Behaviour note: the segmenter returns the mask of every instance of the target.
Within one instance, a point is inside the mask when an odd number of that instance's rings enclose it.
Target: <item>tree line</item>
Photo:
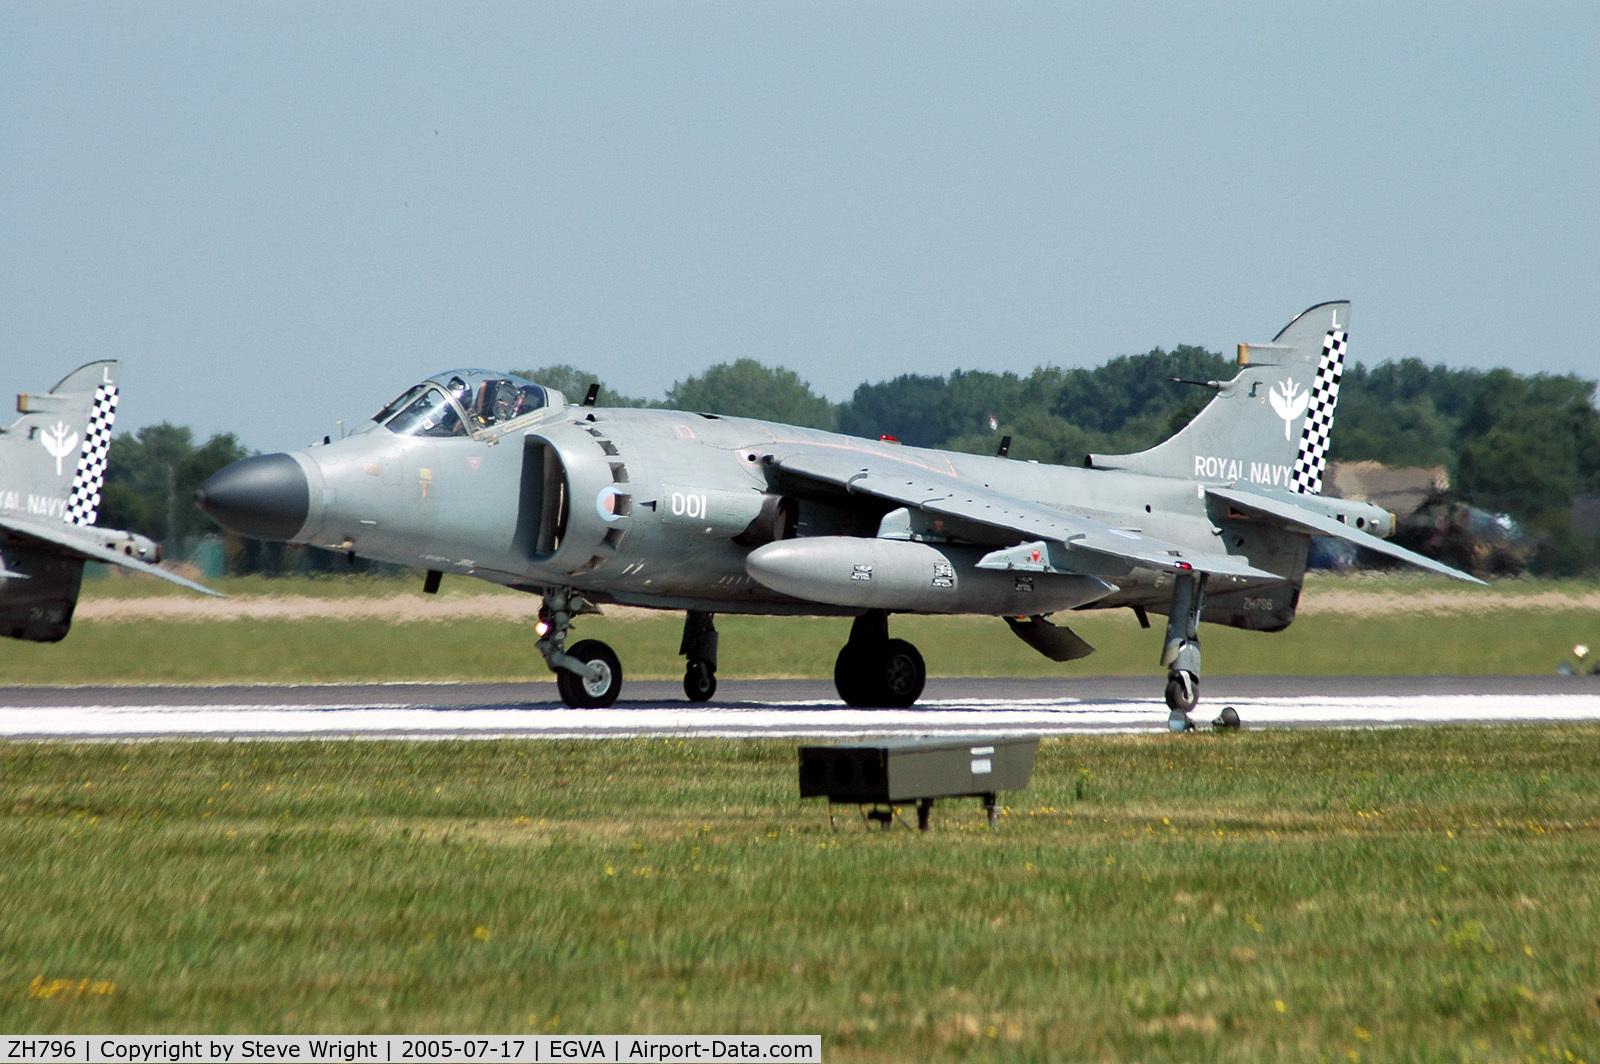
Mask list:
[[[599,384],[598,405],[682,409],[767,419],[872,438],[890,436],[910,445],[989,454],[1009,434],[1013,459],[1079,465],[1088,453],[1125,453],[1155,445],[1191,419],[1211,397],[1208,390],[1171,381],[1229,380],[1237,370],[1232,360],[1199,347],[1181,346],[1116,357],[1094,368],[1037,367],[1028,373],[957,370],[947,375],[907,374],[860,386],[841,404],[819,395],[794,371],[743,358],[678,381],[658,401],[629,396],[592,373],[565,363],[510,372],[582,400],[591,384]],[[1595,408],[1597,383],[1577,376],[1455,369],[1408,359],[1369,367],[1357,362],[1343,376],[1330,459],[1337,461],[1372,460],[1391,465],[1443,466],[1450,472],[1451,498],[1518,521],[1541,540],[1532,567],[1551,574],[1600,569],[1600,538],[1574,530],[1571,517],[1575,497],[1600,491],[1600,412]],[[249,453],[231,433],[196,442],[189,429],[164,423],[119,436],[112,442],[100,522],[164,540],[173,556],[183,556],[215,528],[188,502],[195,488],[212,472]],[[277,552],[246,544],[228,544],[233,567],[282,564]],[[297,566],[328,567],[329,560],[290,559]]]

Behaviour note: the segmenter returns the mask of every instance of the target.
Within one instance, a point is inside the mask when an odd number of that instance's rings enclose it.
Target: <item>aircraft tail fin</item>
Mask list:
[[[1090,455],[1089,463],[1093,468],[1116,469],[1216,483],[1245,483],[1319,495],[1348,342],[1349,302],[1339,301],[1315,305],[1292,320],[1269,344],[1239,344],[1239,373],[1229,382],[1210,382],[1216,396],[1186,427],[1156,447],[1130,455]]]
[[[57,520],[76,525],[92,525],[97,518],[118,399],[119,362],[109,360],[86,364],[68,375],[46,394],[24,393],[17,396],[17,409],[22,415],[15,423],[0,430],[0,462],[7,470],[5,490],[0,492],[0,509],[21,512],[36,519]]]

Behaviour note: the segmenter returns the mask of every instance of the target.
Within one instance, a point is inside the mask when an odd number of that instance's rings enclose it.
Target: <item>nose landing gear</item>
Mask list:
[[[571,658],[582,664],[585,670],[582,674],[563,668],[556,672],[558,689],[564,702],[573,708],[599,708],[609,706],[615,702],[622,683],[622,670],[617,656],[606,643],[596,640],[581,640],[573,645],[568,653]]]
[[[622,686],[623,672],[617,656],[607,644],[598,640],[582,640],[565,650],[565,642],[574,616],[586,612],[596,612],[592,605],[571,589],[559,589],[547,595],[539,611],[539,629],[541,637],[536,644],[547,666],[555,675],[560,696],[567,705],[574,708],[602,708],[614,703]]]

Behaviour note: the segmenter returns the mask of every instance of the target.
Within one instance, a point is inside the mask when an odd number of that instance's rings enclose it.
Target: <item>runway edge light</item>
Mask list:
[[[974,797],[982,799],[991,827],[998,827],[998,792],[1026,789],[1038,748],[1039,736],[955,736],[935,738],[882,740],[877,742],[803,746],[798,750],[800,798],[825,797],[832,804],[870,804],[874,807],[867,815],[889,829],[895,804],[917,804],[919,830],[927,830],[933,800],[941,798]]]

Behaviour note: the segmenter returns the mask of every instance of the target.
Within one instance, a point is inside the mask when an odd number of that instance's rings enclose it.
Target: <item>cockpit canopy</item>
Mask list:
[[[398,435],[443,437],[471,435],[548,407],[564,405],[564,398],[559,392],[511,375],[478,369],[445,371],[416,385],[375,414],[372,420]]]

